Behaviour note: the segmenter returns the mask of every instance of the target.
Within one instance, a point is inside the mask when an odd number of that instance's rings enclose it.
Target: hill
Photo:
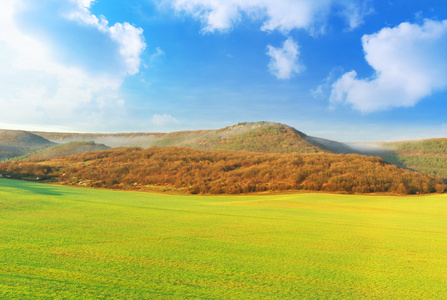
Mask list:
[[[18,156],[21,156],[26,154],[37,150],[42,149],[56,145],[55,143],[48,140],[38,135],[29,132],[16,130],[0,130],[0,160],[3,160]]]
[[[93,142],[72,142],[68,143],[62,144],[39,150],[27,154],[27,155],[17,158],[23,160],[27,159],[32,160],[41,160],[70,155],[81,154],[87,152],[99,151],[104,150],[110,149],[111,148],[102,144],[97,144]]]
[[[114,134],[98,133],[74,133],[52,132],[33,131],[33,133],[51,141],[59,144],[75,142],[94,142],[97,144],[103,144],[109,147],[142,147],[144,148],[151,147],[155,141],[165,134],[161,133],[118,133]]]
[[[440,138],[438,139],[433,139],[409,141],[386,143],[382,143],[381,147],[387,151],[381,155],[385,161],[402,167],[423,172],[427,174],[437,175],[447,179],[447,138]]]
[[[165,147],[170,146],[188,147],[188,148],[208,150],[241,150],[266,153],[316,153],[323,152],[346,153],[353,153],[356,151],[344,144],[332,141],[311,137],[293,128],[283,124],[268,122],[256,122],[252,123],[242,123],[216,130],[183,131],[168,133],[135,133],[101,134],[58,133],[40,132],[33,132],[53,142],[61,143],[79,141],[92,141],[106,145],[110,147],[140,147],[147,148],[153,146]]]
[[[176,147],[152,147],[147,149],[135,148],[119,148],[45,160],[39,162],[23,161],[3,162],[0,166],[0,173],[4,177],[24,179],[51,179],[62,184],[123,189],[162,190],[191,193],[232,194],[269,191],[301,190],[358,193],[388,192],[402,194],[431,193],[436,191],[443,192],[446,186],[439,180],[433,177],[403,169],[385,163],[382,159],[354,154],[345,155],[325,153],[303,154],[294,153],[278,154],[265,154],[249,152],[196,150]]]
[[[309,136],[287,125],[273,122],[254,122],[250,123],[240,123],[236,125],[214,130],[181,131],[168,133],[128,133],[106,134],[84,133],[33,132],[17,131],[4,131],[0,136],[0,160],[23,155],[33,151],[51,146],[56,143],[87,142],[92,141],[97,144],[103,144],[108,147],[139,147],[146,148],[155,146],[162,147],[174,146],[205,150],[222,150],[245,151],[265,153],[332,153],[345,154],[354,153],[382,157],[385,161],[410,170],[415,170],[442,177],[447,181],[447,139],[434,139],[423,141],[413,141],[386,143],[379,143],[345,144],[330,140]],[[102,150],[102,148],[92,148],[91,151]],[[67,153],[62,155],[79,153],[80,152]],[[27,136],[34,138],[19,138]],[[36,140],[40,139],[41,145]]]

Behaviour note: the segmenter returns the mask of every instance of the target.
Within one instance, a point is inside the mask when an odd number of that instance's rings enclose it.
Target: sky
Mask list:
[[[309,135],[344,142],[368,142],[447,137],[447,1],[441,0],[136,0],[5,0],[0,11],[0,128],[9,129],[84,132],[169,132],[182,130],[217,129],[242,122],[271,121],[287,124]]]

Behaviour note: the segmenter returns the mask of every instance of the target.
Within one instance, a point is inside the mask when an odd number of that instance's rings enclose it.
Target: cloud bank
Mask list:
[[[119,23],[109,26],[105,17],[97,17],[89,11],[94,1],[90,0],[69,0],[61,1],[51,0],[39,3],[29,0],[12,0],[2,4],[0,15],[0,88],[2,92],[0,96],[0,117],[4,123],[21,125],[24,121],[37,124],[56,125],[92,124],[96,119],[100,124],[105,114],[122,113],[124,104],[118,93],[125,77],[138,73],[141,62],[140,57],[146,45],[141,30],[127,23]],[[40,22],[49,15],[53,18],[46,22]],[[94,63],[106,59],[104,64]]]
[[[402,23],[398,26],[393,28],[385,28],[374,34],[362,36],[362,42],[366,61],[374,70],[374,74],[371,78],[363,79],[358,78],[356,71],[347,72],[333,84],[330,99],[331,103],[336,104],[343,103],[351,106],[356,110],[366,113],[398,107],[409,107],[413,106],[425,97],[447,88],[447,20],[441,21],[425,20],[423,24]]]

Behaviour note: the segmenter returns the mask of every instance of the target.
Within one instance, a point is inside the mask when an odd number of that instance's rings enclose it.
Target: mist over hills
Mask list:
[[[22,158],[41,159],[107,149],[119,147],[139,147],[143,148],[176,146],[202,150],[221,150],[244,151],[266,153],[317,153],[358,154],[381,157],[387,162],[401,167],[447,178],[447,139],[434,139],[419,141],[368,143],[353,143],[347,144],[308,135],[284,124],[269,122],[248,122],[226,127],[221,129],[213,130],[182,131],[167,133],[118,133],[114,134],[92,133],[65,133],[55,132],[0,130],[0,160],[10,159],[21,156]],[[70,142],[70,147],[49,148],[57,145],[63,145]]]
[[[102,144],[97,144],[93,142],[70,142],[68,143],[60,144],[50,147],[42,149],[37,150],[26,154],[17,158],[21,160],[42,160],[71,155],[81,154],[86,152],[90,152],[107,150],[111,148]]]
[[[168,133],[129,133],[107,134],[75,133],[37,132],[32,132],[52,142],[59,143],[87,141],[93,141],[98,144],[104,144],[110,147],[140,147],[145,148],[153,146],[157,146],[161,147],[170,146],[186,147],[195,149],[212,150],[241,150],[266,153],[316,153],[321,152],[344,153],[359,153],[356,150],[345,144],[320,138],[309,136],[287,125],[271,122],[256,122],[252,123],[242,123],[216,130],[183,131]]]

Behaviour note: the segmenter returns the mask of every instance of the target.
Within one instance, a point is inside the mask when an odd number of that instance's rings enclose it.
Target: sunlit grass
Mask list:
[[[144,299],[165,298],[182,299],[200,298],[213,299],[306,299],[357,299],[362,298],[381,299],[442,299],[447,293],[447,195],[408,197],[313,194],[246,196],[179,196],[73,188],[0,179],[0,298],[11,299],[97,298]]]

